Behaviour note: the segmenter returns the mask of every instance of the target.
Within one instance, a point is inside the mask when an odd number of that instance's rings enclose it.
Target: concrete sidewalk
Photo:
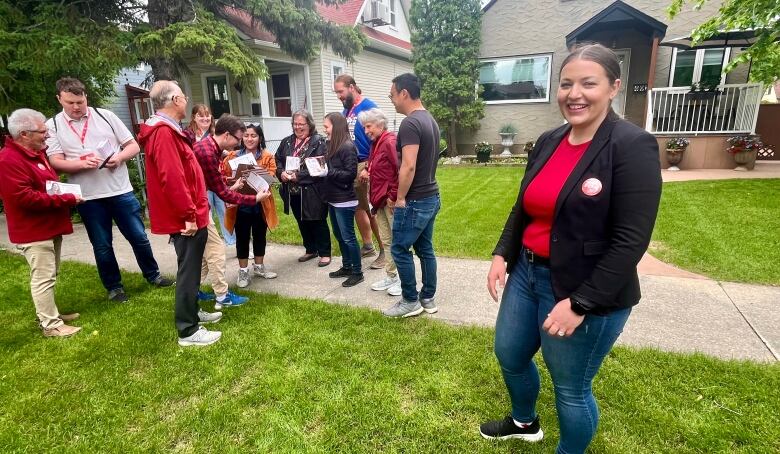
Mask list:
[[[635,309],[619,341],[623,345],[649,347],[678,352],[698,352],[726,359],[746,359],[764,362],[780,361],[780,314],[777,303],[780,299],[780,287],[774,287],[718,282],[671,267],[647,256],[640,265],[643,300]],[[301,247],[269,244],[266,257],[267,266],[280,275],[275,280],[253,279],[249,289],[254,291],[276,293],[284,296],[314,298],[338,304],[367,307],[378,310],[390,305],[397,300],[383,293],[370,290],[370,284],[383,278],[383,270],[366,270],[366,281],[351,289],[341,287],[341,280],[330,279],[326,274],[339,266],[341,258],[335,257],[332,266],[318,268],[314,260],[301,264],[296,259],[303,252]],[[494,326],[498,307],[487,294],[485,282],[490,262],[478,260],[438,258],[438,288],[436,300],[440,310],[435,315],[423,315],[449,323]],[[62,259],[94,264],[94,258],[84,226],[77,223],[72,234],[64,238]],[[149,234],[152,246],[163,273],[176,276],[176,259],[173,247],[167,243],[167,237]],[[130,247],[116,228],[114,245],[121,268],[132,271],[139,271]],[[236,280],[238,267],[234,247],[227,249],[227,277],[232,287]],[[15,250],[8,242],[5,217],[0,215],[0,246]],[[294,281],[288,277],[305,272],[309,279]]]

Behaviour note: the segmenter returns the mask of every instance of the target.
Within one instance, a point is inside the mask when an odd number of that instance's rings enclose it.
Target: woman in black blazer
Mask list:
[[[542,134],[534,147],[515,203],[495,249],[487,281],[488,292],[497,301],[496,285],[505,286],[496,325],[495,350],[512,403],[511,416],[480,425],[482,437],[494,439],[518,438],[538,442],[543,436],[535,406],[541,384],[533,356],[540,348],[554,385],[560,432],[558,453],[583,453],[596,432],[599,411],[591,390],[592,380],[621,331],[640,294],[636,266],[649,244],[661,194],[661,183],[658,147],[655,138],[644,130],[617,117],[610,105],[620,86],[620,67],[615,53],[599,44],[588,44],[574,50],[562,63],[557,101],[568,124]]]
[[[331,242],[327,222],[328,209],[326,204],[321,200],[315,180],[310,175],[304,163],[305,159],[310,157],[325,156],[325,138],[318,134],[311,114],[305,110],[299,110],[292,115],[293,135],[282,140],[275,154],[276,164],[276,175],[282,184],[279,191],[284,204],[284,213],[288,214],[292,210],[302,237],[305,253],[297,259],[300,263],[320,256],[318,266],[328,266],[331,260]],[[285,171],[287,156],[300,158],[300,169],[295,171]]]

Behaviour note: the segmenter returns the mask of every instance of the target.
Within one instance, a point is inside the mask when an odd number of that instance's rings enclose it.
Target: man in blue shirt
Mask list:
[[[358,149],[358,171],[355,183],[355,188],[358,198],[358,205],[355,216],[363,243],[360,254],[364,257],[375,255],[371,234],[372,230],[380,248],[379,257],[369,266],[373,269],[380,269],[384,267],[386,262],[385,255],[380,238],[378,228],[374,217],[370,215],[370,209],[368,199],[368,181],[369,177],[366,168],[371,147],[371,141],[365,133],[363,126],[357,119],[358,113],[377,107],[375,103],[366,97],[362,96],[362,92],[351,75],[347,74],[341,74],[334,80],[334,91],[344,106],[343,114],[347,119],[351,137]]]

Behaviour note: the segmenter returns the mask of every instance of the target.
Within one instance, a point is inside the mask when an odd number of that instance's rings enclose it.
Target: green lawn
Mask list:
[[[660,211],[654,232],[651,253],[660,259],[688,270],[721,280],[780,285],[780,204],[780,179],[763,179],[759,180],[730,180],[665,183]]]
[[[0,292],[10,297],[0,307],[4,328],[0,333],[0,452],[33,452],[63,450],[67,452],[473,452],[552,452],[558,437],[549,376],[542,367],[543,385],[539,408],[546,437],[539,445],[483,441],[476,428],[483,419],[506,415],[509,402],[492,351],[492,329],[449,326],[423,317],[404,321],[384,319],[378,312],[304,300],[254,294],[249,305],[228,312],[219,326],[225,334],[221,343],[202,349],[181,349],[176,345],[172,319],[173,289],[151,289],[138,274],[126,274],[125,284],[132,299],[129,305],[108,304],[93,266],[65,262],[56,294],[62,310],[82,312],[83,332],[70,339],[43,339],[36,327],[28,285],[28,269],[23,259],[0,251]],[[764,365],[617,347],[606,361],[595,387],[602,411],[600,430],[591,451],[613,453],[779,452],[780,448],[780,364]]]

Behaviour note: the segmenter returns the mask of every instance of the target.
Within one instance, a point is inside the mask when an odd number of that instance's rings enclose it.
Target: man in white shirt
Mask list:
[[[152,251],[141,216],[141,207],[134,194],[125,162],[136,156],[140,149],[133,136],[116,115],[107,110],[88,107],[85,85],[77,79],[65,77],[56,82],[57,98],[64,110],[45,122],[48,129],[47,152],[51,165],[58,171],[69,174],[69,183],[80,184],[85,203],[78,205],[78,211],[86,228],[93,248],[99,275],[110,300],[117,302],[129,301],[122,284],[120,271],[112,245],[112,221],[116,224],[122,234],[132,246],[138,264],[144,276],[151,284],[162,287],[174,285],[172,280],[162,277]]]

